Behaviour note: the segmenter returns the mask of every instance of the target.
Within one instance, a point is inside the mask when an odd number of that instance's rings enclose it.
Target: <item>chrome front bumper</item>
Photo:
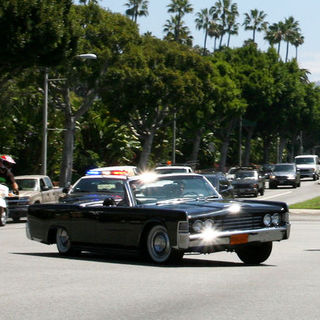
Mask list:
[[[178,234],[177,245],[176,249],[185,249],[200,248],[216,246],[233,246],[232,237],[239,235],[247,235],[246,242],[242,242],[241,244],[256,242],[264,242],[277,241],[284,240],[289,238],[291,226],[289,222],[287,225],[282,227],[266,228],[251,230],[232,231],[222,232],[217,231],[213,233],[212,237],[199,233],[200,234],[180,233]]]

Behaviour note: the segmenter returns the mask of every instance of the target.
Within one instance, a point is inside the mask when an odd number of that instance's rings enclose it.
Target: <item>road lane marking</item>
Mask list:
[[[292,191],[288,191],[290,192],[287,192],[271,196],[265,197],[263,197],[264,200],[274,198],[285,195],[292,193]]]

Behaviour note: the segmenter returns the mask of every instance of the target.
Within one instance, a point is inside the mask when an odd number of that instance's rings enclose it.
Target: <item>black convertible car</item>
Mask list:
[[[204,176],[190,174],[146,175],[134,177],[108,176],[83,176],[59,203],[30,205],[26,225],[28,238],[47,244],[56,243],[59,253],[63,255],[71,255],[86,251],[107,251],[108,249],[133,250],[141,253],[156,263],[164,263],[180,260],[186,252],[209,253],[223,251],[235,251],[243,263],[256,264],[264,262],[269,256],[272,250],[272,242],[288,239],[290,231],[287,205],[282,202],[254,201],[227,201],[222,198]]]

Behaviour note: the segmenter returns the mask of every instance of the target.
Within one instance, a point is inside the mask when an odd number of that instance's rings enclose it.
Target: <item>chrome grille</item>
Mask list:
[[[232,186],[236,189],[248,188],[252,188],[252,184],[250,184],[246,183],[248,184],[244,183],[242,184],[235,184]]]
[[[263,220],[262,216],[258,215],[250,215],[232,216],[228,215],[228,216],[219,217],[215,218],[215,223],[218,229],[222,231],[242,230],[253,229],[258,229],[262,227],[263,227]]]

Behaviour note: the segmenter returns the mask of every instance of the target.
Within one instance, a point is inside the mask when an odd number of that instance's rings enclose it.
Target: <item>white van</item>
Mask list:
[[[295,162],[297,167],[300,171],[300,178],[307,177],[313,178],[313,180],[317,180],[319,179],[320,171],[319,159],[317,155],[300,155],[295,157]]]

